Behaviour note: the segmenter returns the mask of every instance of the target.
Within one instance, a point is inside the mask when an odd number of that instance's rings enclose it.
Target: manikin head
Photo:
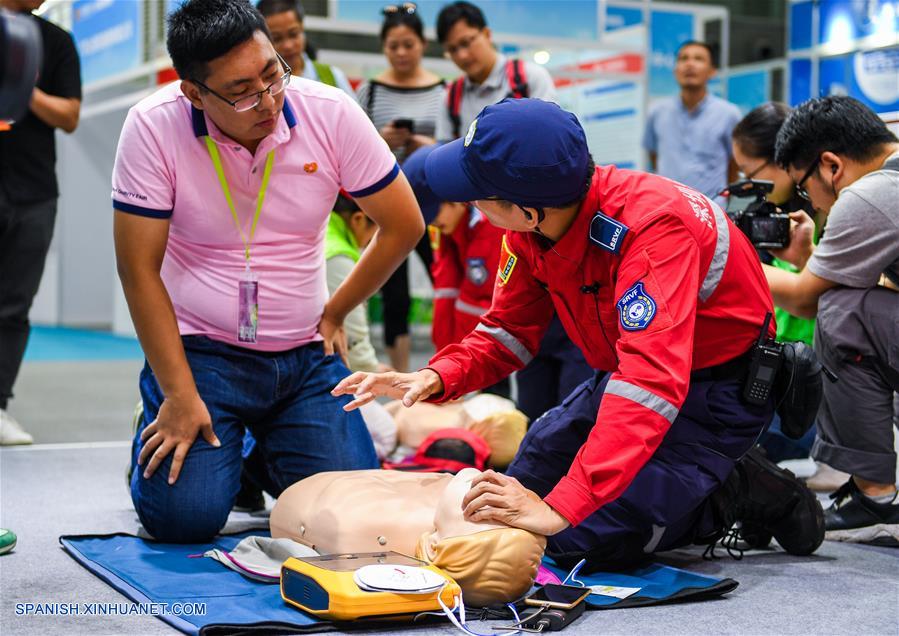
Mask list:
[[[462,589],[465,601],[470,605],[483,606],[514,601],[528,591],[534,582],[546,544],[545,538],[527,531],[498,524],[468,522],[463,518],[462,499],[471,487],[471,482],[480,472],[475,469],[465,469],[456,475],[447,486],[438,504],[434,519],[435,531],[423,534],[416,551],[416,557],[437,566],[455,580]]]

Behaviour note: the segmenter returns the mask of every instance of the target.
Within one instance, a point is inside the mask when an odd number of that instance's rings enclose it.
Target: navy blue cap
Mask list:
[[[426,224],[431,224],[438,213],[442,200],[438,198],[428,185],[425,173],[425,161],[437,145],[422,146],[412,153],[402,165],[402,170],[411,186],[423,215]]]
[[[492,198],[498,198],[525,206],[550,207],[569,204],[583,195],[587,176],[586,171],[590,158],[585,134],[575,115],[562,109],[556,104],[537,99],[508,99],[484,108],[469,128],[465,137],[444,145],[430,154],[425,166],[428,184],[441,200],[461,202]]]

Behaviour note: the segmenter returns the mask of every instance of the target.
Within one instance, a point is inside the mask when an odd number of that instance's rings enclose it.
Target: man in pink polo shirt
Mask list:
[[[373,468],[378,462],[361,417],[341,410],[346,400],[333,398],[328,391],[348,372],[337,355],[344,315],[378,288],[414,246],[425,229],[415,199],[392,154],[359,106],[339,89],[294,77],[271,46],[263,17],[244,0],[188,0],[170,16],[167,48],[182,81],[164,87],[132,108],[122,129],[113,176],[114,233],[119,274],[147,362],[139,380],[145,415],[133,443],[132,499],[142,523],[155,538],[178,543],[208,540],[224,525],[240,485],[244,426],[252,430],[262,461],[255,477],[274,497],[293,482],[320,471]],[[352,274],[328,300],[322,247],[329,213],[340,188],[346,188],[380,229]]]

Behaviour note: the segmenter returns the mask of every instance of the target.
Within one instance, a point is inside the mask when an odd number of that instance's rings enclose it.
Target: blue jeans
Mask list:
[[[769,460],[776,463],[786,460],[804,459],[809,457],[815,438],[817,426],[813,424],[803,437],[797,440],[789,437],[781,431],[780,417],[776,413],[769,428],[762,437],[759,443],[764,449]]]
[[[275,497],[295,482],[322,471],[378,468],[378,464],[371,438],[358,411],[347,413],[340,408],[352,398],[334,398],[329,392],[349,372],[337,356],[325,356],[319,342],[283,352],[257,352],[217,342],[202,336],[183,336],[186,356],[200,395],[208,408],[221,448],[214,448],[199,435],[187,454],[178,481],[170,487],[167,482],[173,454],[169,454],[149,479],[144,479],[141,469],[134,469],[131,480],[132,501],[145,530],[161,541],[180,543],[202,542],[212,537],[224,526],[239,489],[242,464],[241,454],[245,427],[252,432],[263,461],[264,474],[258,477]],[[132,445],[132,464],[136,464],[142,445],[139,433],[155,419],[164,397],[152,371],[146,363],[140,375],[140,389],[145,414]]]

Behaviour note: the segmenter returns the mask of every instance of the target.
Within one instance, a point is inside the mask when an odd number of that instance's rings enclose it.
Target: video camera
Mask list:
[[[726,213],[742,232],[747,235],[754,246],[761,249],[784,248],[788,246],[790,241],[790,218],[788,214],[780,212],[777,207],[765,198],[773,189],[773,182],[760,180],[745,180],[728,185],[725,192],[728,196]]]
[[[29,17],[18,15],[0,8],[0,120],[16,119],[25,113],[35,85],[42,55],[40,33],[36,24]]]

